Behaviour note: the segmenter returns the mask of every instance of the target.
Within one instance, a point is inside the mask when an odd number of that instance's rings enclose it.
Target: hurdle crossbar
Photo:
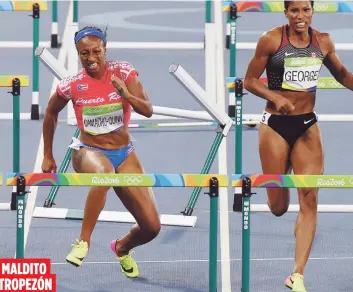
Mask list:
[[[219,187],[228,187],[228,175],[210,174],[164,174],[160,173],[146,174],[113,174],[109,173],[105,174],[89,173],[15,173],[7,172],[6,185],[9,186],[16,186],[17,180],[20,176],[24,178],[27,186],[101,186],[122,187],[126,186],[143,187],[208,187],[210,179],[217,178]]]
[[[252,187],[259,188],[353,188],[353,175],[288,175],[270,174],[272,175],[264,174],[232,174],[232,187],[242,187],[243,179],[245,178],[249,178]]]

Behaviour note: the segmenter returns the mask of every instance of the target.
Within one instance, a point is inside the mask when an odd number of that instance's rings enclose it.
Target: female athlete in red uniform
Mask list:
[[[75,44],[83,67],[76,75],[63,79],[59,84],[55,93],[51,97],[45,115],[43,124],[44,156],[42,167],[43,172],[56,172],[56,163],[53,156],[53,138],[59,112],[72,100],[80,133],[80,137],[69,146],[73,149],[72,161],[75,171],[79,173],[144,173],[143,168],[134,150],[128,131],[128,124],[131,114],[131,109],[144,116],[151,117],[152,113],[152,106],[146,94],[135,70],[129,62],[117,61],[106,61],[106,37],[100,29],[93,27],[86,27],[76,33]],[[154,197],[151,189],[146,187],[119,187],[113,189],[129,212],[133,215],[137,222],[123,238],[111,241],[110,246],[120,262],[122,272],[129,277],[137,277],[139,273],[136,263],[129,252],[134,247],[146,244],[157,236],[160,230],[160,222]],[[109,187],[91,187],[86,200],[80,237],[66,258],[67,262],[76,266],[80,266],[89,249],[91,236],[99,215],[104,207]]]
[[[285,7],[285,15],[288,19],[289,25],[275,28],[263,34],[258,42],[255,54],[250,63],[245,78],[244,87],[250,92],[268,101],[261,122],[259,130],[259,149],[262,166],[264,174],[288,174],[293,170],[295,174],[322,175],[324,167],[324,158],[320,133],[314,109],[319,72],[322,64],[326,66],[337,81],[353,91],[353,77],[342,64],[336,54],[334,45],[329,35],[310,28],[312,19],[314,1],[284,1]],[[295,227],[296,242],[294,271],[285,281],[286,286],[296,292],[305,292],[303,277],[304,269],[307,262],[316,230],[317,217],[318,189],[297,189],[300,207]],[[267,189],[268,197],[268,205],[272,213],[277,216],[281,216],[287,211],[289,204],[289,189]],[[259,79],[266,68],[268,82],[268,89]]]

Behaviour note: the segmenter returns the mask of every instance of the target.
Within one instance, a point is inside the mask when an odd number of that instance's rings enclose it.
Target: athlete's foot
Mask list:
[[[122,254],[119,252],[118,254],[118,247],[117,249],[118,240],[112,240],[110,244],[110,246],[116,257],[120,262],[121,267],[121,271],[128,277],[129,277],[133,278],[138,277],[139,273],[138,267],[135,260],[133,259],[132,254],[133,253]]]
[[[72,248],[71,252],[67,255],[66,260],[69,263],[77,267],[78,267],[82,264],[83,260],[87,254],[88,252],[88,244],[86,241],[80,240],[76,240],[77,243],[76,244],[72,244]]]
[[[287,278],[284,283],[286,287],[290,289],[294,292],[307,292],[304,285],[304,276],[298,273],[294,273],[287,277]]]

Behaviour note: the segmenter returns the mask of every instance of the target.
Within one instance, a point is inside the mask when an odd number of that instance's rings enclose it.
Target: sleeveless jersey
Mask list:
[[[114,75],[128,84],[134,76],[139,75],[130,63],[122,61],[107,61],[105,73],[103,77],[99,80],[91,78],[82,68],[76,75],[62,79],[57,88],[58,95],[68,100],[72,100],[73,106],[75,113],[78,127],[88,133],[94,135],[104,134],[118,130],[129,122],[131,115],[131,105],[118,94],[111,82],[111,76]]]
[[[284,25],[282,28],[282,34],[281,45],[274,55],[271,56],[266,67],[266,72],[268,80],[268,88],[272,90],[277,90],[282,89],[296,91],[307,91],[309,92],[316,91],[319,75],[324,57],[318,43],[315,32],[309,27],[310,43],[306,48],[295,48],[290,42],[288,36],[288,25]]]

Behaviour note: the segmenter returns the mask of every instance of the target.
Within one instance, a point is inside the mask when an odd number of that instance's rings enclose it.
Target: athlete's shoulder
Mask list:
[[[73,86],[75,83],[83,80],[85,75],[84,73],[84,69],[80,69],[76,74],[68,76],[64,78],[59,82],[57,87],[57,91],[59,94],[60,95],[70,99],[72,98],[72,90]]]
[[[275,27],[263,33],[260,37],[258,41],[257,48],[263,52],[273,53],[273,52],[277,50],[281,42],[282,38],[282,27]]]
[[[283,26],[277,26],[265,32],[261,35],[260,39],[265,40],[273,40],[273,38],[278,39],[276,38],[280,39],[282,38]]]
[[[117,60],[115,61],[108,61],[108,70],[111,71],[112,71],[119,76],[121,76],[122,80],[126,82],[127,84],[134,76],[138,76],[138,72],[136,71],[134,67],[131,63],[126,61]]]
[[[84,69],[80,69],[76,74],[68,76],[62,79],[59,83],[60,86],[68,86],[74,83],[83,79],[85,74],[84,73]]]
[[[316,37],[319,40],[317,41],[331,43],[332,41],[332,39],[329,33],[320,31],[316,29],[312,29],[313,33]]]
[[[318,30],[314,29],[312,29],[313,33],[317,40],[321,48],[327,48],[329,52],[334,46],[334,43],[332,38],[331,38],[330,34],[326,32],[322,32]]]
[[[118,69],[128,71],[134,70],[134,68],[132,64],[130,62],[121,60],[116,60],[112,61],[108,61],[108,70],[113,71],[116,69]]]

